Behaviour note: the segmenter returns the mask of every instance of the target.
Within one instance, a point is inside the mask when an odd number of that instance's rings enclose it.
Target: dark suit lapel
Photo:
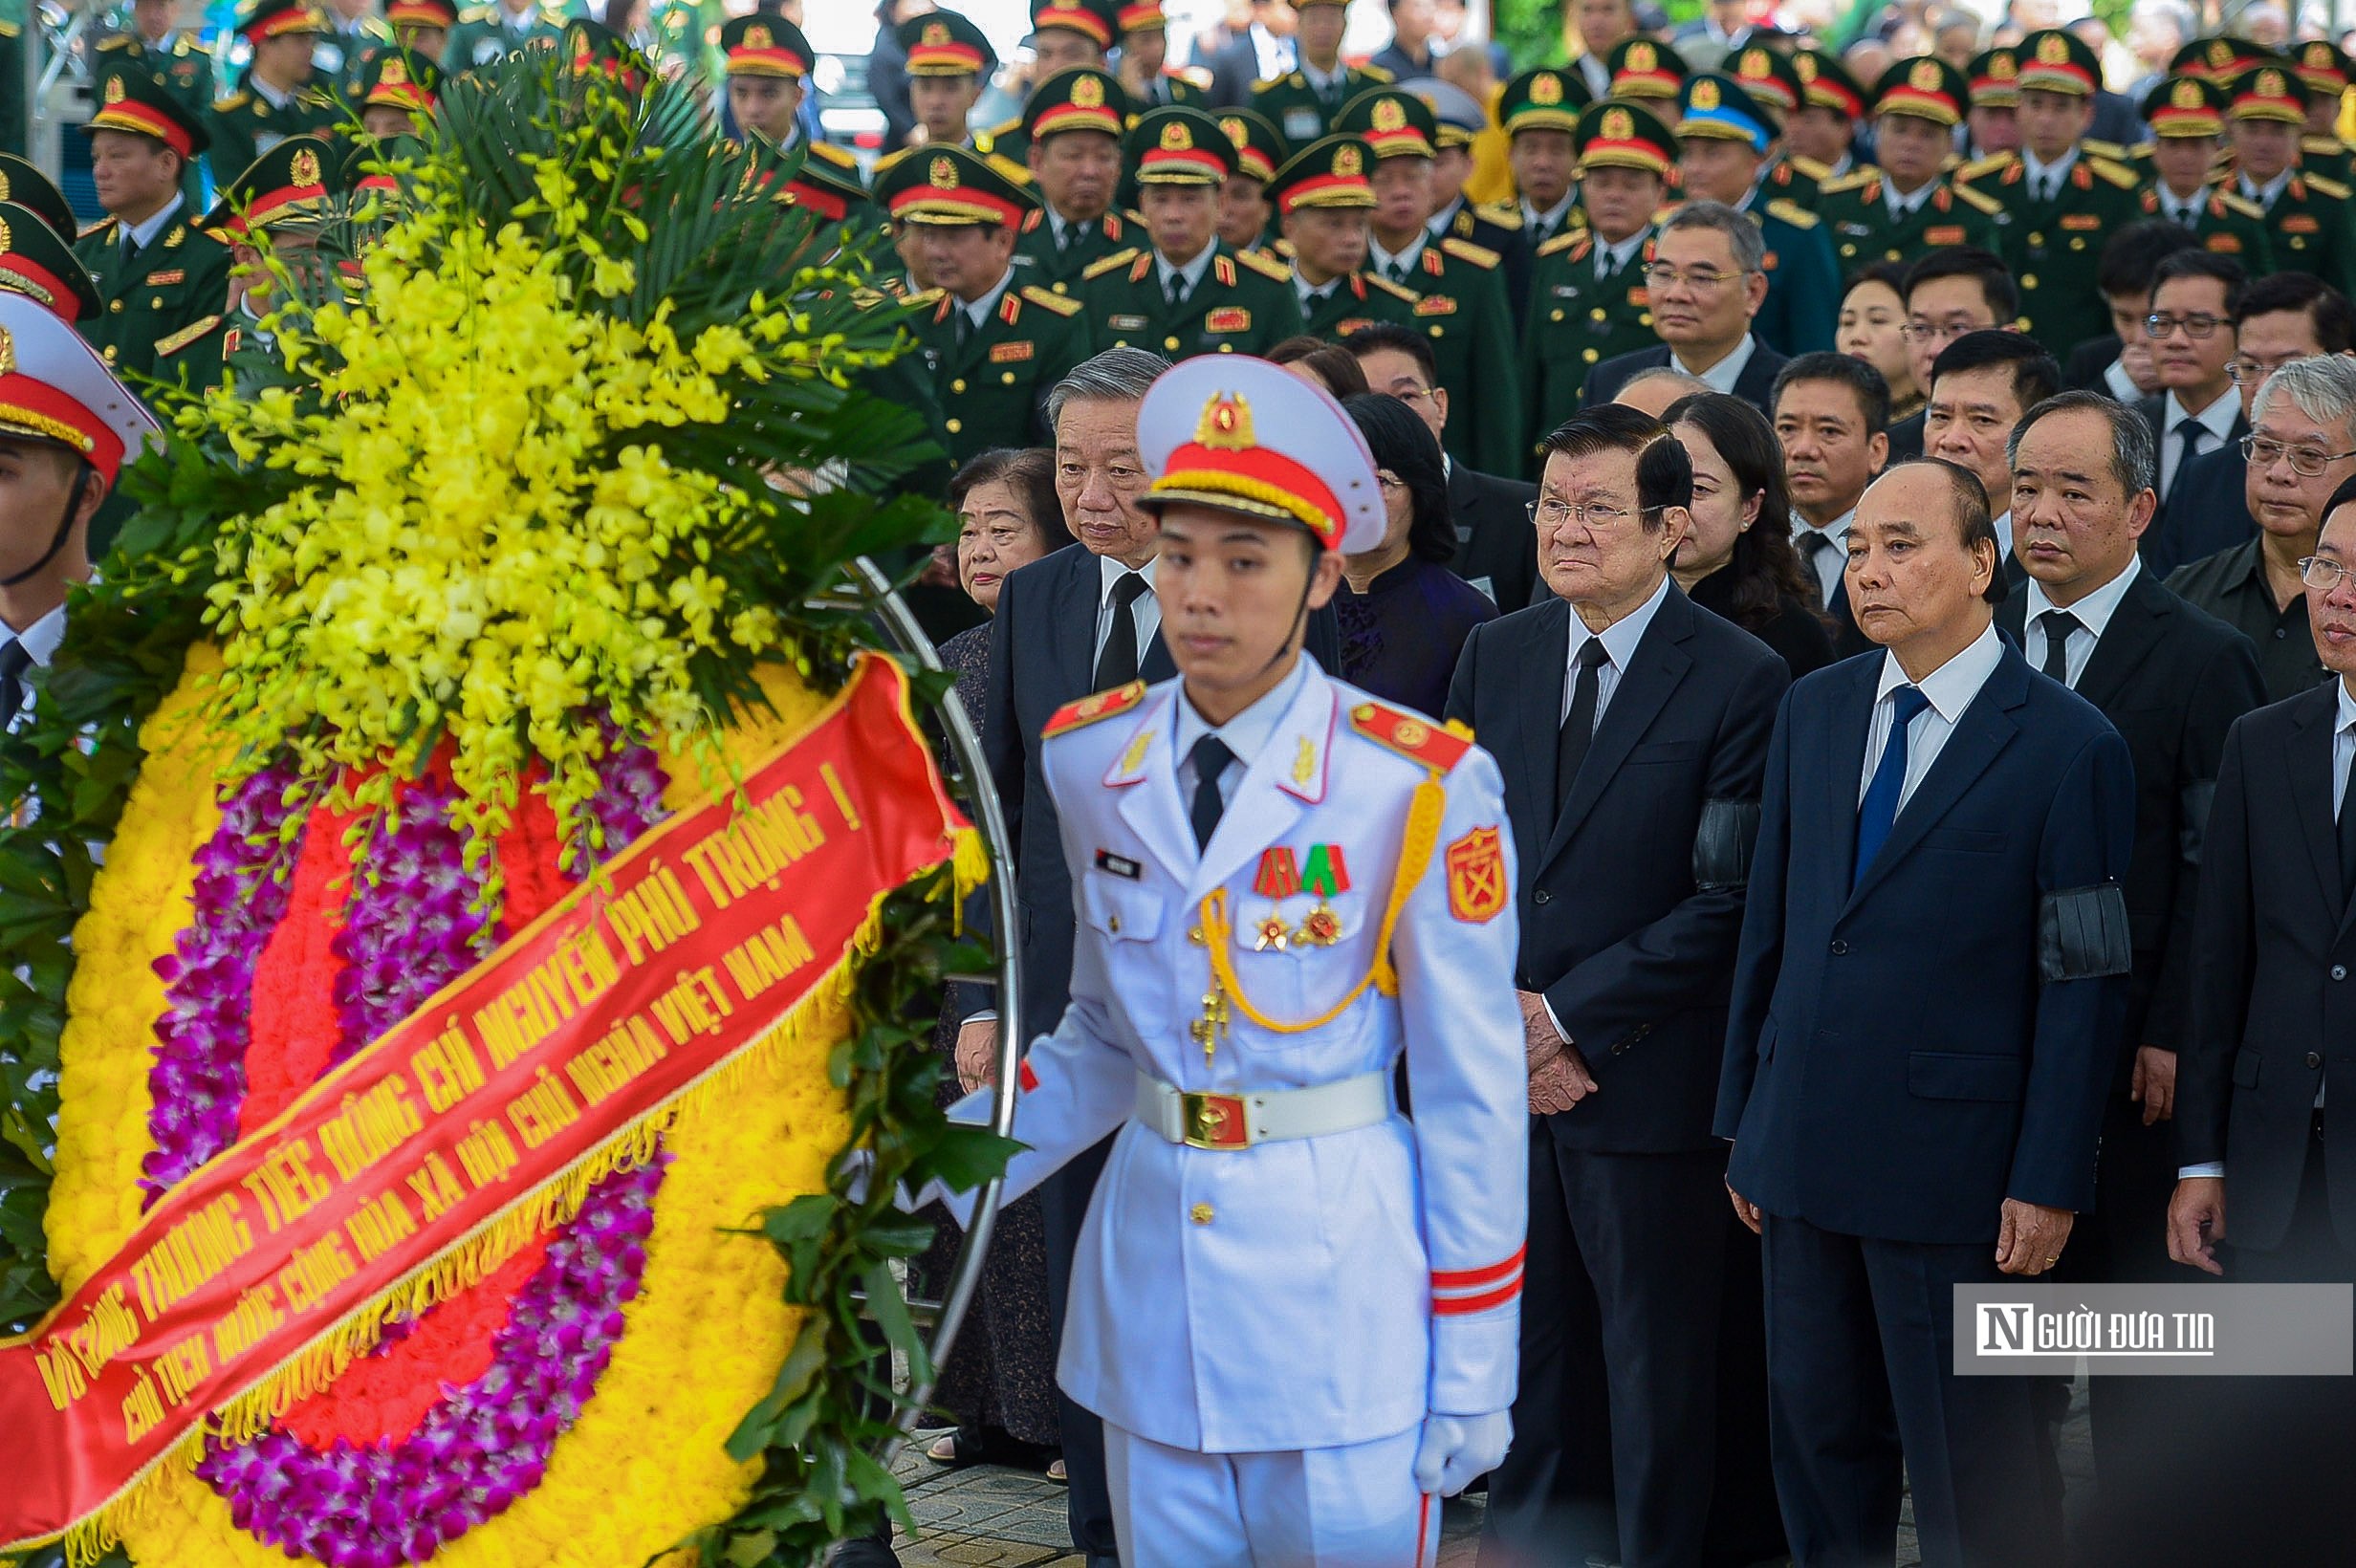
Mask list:
[[[1638,741],[1644,736],[1692,664],[1682,644],[1691,634],[1693,610],[1682,592],[1672,585],[1641,641],[1603,714],[1587,756],[1552,834],[1541,867],[1561,852]],[[1567,668],[1567,625],[1563,653]]]
[[[2332,741],[2338,703],[2334,687],[2327,685],[2301,704],[2300,710],[2287,734],[2285,745],[2288,790],[2326,908],[2343,924],[2346,905],[2342,891],[2332,798]]]
[[[1870,890],[1964,795],[2019,731],[2011,710],[2025,700],[2030,672],[2021,655],[2008,646],[2002,652],[1999,664],[1963,713],[1924,778],[1900,809],[1888,838],[1872,865],[1865,868],[1851,898],[1852,904]]]
[[[1857,661],[1846,690],[1835,704],[1829,735],[1813,737],[1814,744],[1804,744],[1799,736],[1800,787],[1794,798],[1814,801],[1822,815],[1820,829],[1840,851],[1836,861],[1812,856],[1812,863],[1829,865],[1838,882],[1820,891],[1831,904],[1844,903],[1852,881],[1857,808],[1865,753],[1884,656]]]
[[[1520,737],[1517,763],[1522,790],[1535,806],[1534,818],[1541,823],[1553,818],[1556,795],[1555,768],[1568,663],[1570,604],[1559,598],[1532,610],[1515,666],[1508,677],[1516,683],[1515,723]],[[1543,860],[1534,859],[1531,868],[1533,875]],[[1527,847],[1543,848],[1543,839]]]
[[[1734,390],[1736,396],[1760,407],[1766,408],[1777,373],[1787,360],[1781,356],[1772,352],[1762,343],[1755,343],[1753,355],[1738,377]]]
[[[2167,596],[2148,571],[2140,574],[2120,602],[2100,638],[2076,686],[2077,693],[2105,711],[2128,678],[2163,640],[2172,612]]]
[[[1052,618],[1055,659],[1063,690],[1084,694],[1094,691],[1095,637],[1102,585],[1100,558],[1082,547],[1075,546],[1066,570],[1056,586]]]

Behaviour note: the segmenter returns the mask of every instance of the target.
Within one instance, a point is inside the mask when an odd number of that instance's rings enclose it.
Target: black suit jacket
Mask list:
[[[1919,412],[1891,424],[1887,432],[1889,444],[1887,465],[1893,465],[1922,457],[1925,447],[1925,413]]]
[[[982,730],[985,756],[1014,841],[1020,930],[1014,934],[1024,989],[1022,1029],[1025,1041],[1056,1027],[1067,1006],[1075,924],[1071,881],[1059,836],[1058,814],[1041,771],[1040,731],[1058,709],[1094,690],[1095,635],[1102,582],[1098,555],[1074,543],[1021,568],[1005,578],[993,621]],[[1328,670],[1339,668],[1339,636],[1331,605],[1310,616],[1306,648]],[[1178,673],[1159,631],[1140,654],[1140,676],[1150,683]],[[969,1016],[989,1004],[970,991],[961,991],[959,1013]]]
[[[2111,395],[2106,373],[2118,359],[2124,346],[2116,334],[2106,333],[2080,343],[2069,350],[2062,368],[2064,388],[2075,390],[2087,390]]]
[[[2128,745],[2138,792],[2135,840],[2125,886],[2134,961],[2114,1089],[2124,1094],[2136,1046],[2180,1051],[2189,1034],[2194,909],[2203,834],[2227,733],[2234,721],[2264,702],[2254,648],[2244,635],[2182,600],[2146,568],[2130,584],[2092,652],[2074,689],[2106,716]],[[2010,597],[1997,610],[1997,623],[2025,649],[2026,593]]]
[[[1672,353],[1665,343],[1652,348],[1637,350],[1603,360],[1590,369],[1582,391],[1581,407],[1592,407],[1609,402],[1627,381],[1643,370],[1669,366]],[[1756,338],[1754,352],[1734,384],[1734,394],[1754,404],[1772,419],[1769,401],[1775,378],[1788,359]]]
[[[1499,767],[1518,860],[1519,987],[1542,993],[1603,1092],[1548,1122],[1563,1146],[1631,1153],[1707,1149],[1727,993],[1743,904],[1742,879],[1774,712],[1790,679],[1781,659],[1745,632],[1692,603],[1671,583],[1611,696],[1570,797],[1557,814],[1556,751],[1568,667],[1572,605],[1556,598],[1475,629],[1459,661],[1446,716],[1469,723]]]
[[[1257,53],[1247,30],[1239,33],[1222,48],[1193,62],[1209,70],[1212,78],[1208,99],[1213,108],[1249,107],[1259,74]]]
[[[1793,686],[1771,745],[1731,1011],[1715,1131],[1733,1140],[1729,1184],[1770,1212],[1846,1234],[1922,1243],[1994,1243],[2005,1197],[2082,1211],[2093,1205],[2096,1145],[2125,1004],[2126,974],[2047,979],[2040,960],[2049,899],[2119,882],[2128,867],[2134,825],[2134,781],[2127,746],[2093,706],[2033,671],[2010,645],[1903,808],[1878,858],[1853,880],[1861,780],[1884,654],[1846,661]],[[2052,909],[2073,931],[2088,911],[2073,899]]]
[[[1451,569],[1469,582],[1486,580],[1492,598],[1501,612],[1510,613],[1525,607],[1539,591],[1537,564],[1535,526],[1525,509],[1538,493],[1535,485],[1475,470],[1459,462],[1450,465],[1448,498],[1458,545]]]
[[[2245,419],[2237,423],[2233,443],[2197,456],[2176,475],[2174,486],[2144,535],[2139,551],[2148,568],[2164,577],[2179,566],[2248,542],[2258,534],[2246,503],[2246,464],[2237,443],[2250,430]]]
[[[2228,734],[2204,851],[2193,986],[2192,1037],[2180,1056],[2176,1111],[2179,1159],[2187,1165],[2224,1161],[2230,1203],[2228,1239],[2237,1246],[2269,1251],[2285,1239],[2306,1158],[2312,1105],[2331,1063],[2345,1069],[2356,1033],[2356,906],[2341,884],[2332,795],[2332,744],[2341,684],[2336,681],[2248,714]],[[2344,1248],[2356,1244],[2356,1118],[2345,1113],[2350,1081],[2344,1076],[2324,1125],[2324,1159],[2334,1229]]]

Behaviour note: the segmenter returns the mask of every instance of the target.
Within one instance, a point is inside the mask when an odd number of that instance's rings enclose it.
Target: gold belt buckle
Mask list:
[[[1181,1092],[1185,1145],[1205,1149],[1237,1149],[1251,1146],[1245,1104],[1240,1097],[1216,1093]]]

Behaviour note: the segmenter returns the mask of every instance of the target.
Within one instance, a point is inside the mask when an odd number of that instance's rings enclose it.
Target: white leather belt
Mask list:
[[[1311,1087],[1233,1094],[1183,1091],[1141,1072],[1136,1076],[1135,1119],[1168,1142],[1205,1149],[1243,1149],[1259,1143],[1332,1135],[1380,1123],[1391,1115],[1390,1074],[1379,1071]]]

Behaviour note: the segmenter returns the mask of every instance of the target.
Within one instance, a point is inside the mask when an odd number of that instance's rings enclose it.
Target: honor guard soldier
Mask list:
[[[1527,1205],[1527,1072],[1514,989],[1516,855],[1495,764],[1467,737],[1330,677],[1301,649],[1305,610],[1329,601],[1344,553],[1377,547],[1385,525],[1373,457],[1336,402],[1264,360],[1200,357],[1164,373],[1141,404],[1137,434],[1151,483],[1139,503],[1161,519],[1155,590],[1177,678],[1083,697],[1046,723],[1040,763],[1061,819],[1080,917],[1067,1010],[1023,1059],[1005,1195],[1015,1198],[1109,1134],[1116,1138],[1078,1243],[1058,1376],[1070,1399],[1101,1416],[1120,1560],[1130,1568],[1201,1568],[1207,1564],[1432,1565],[1442,1498],[1497,1464],[1510,1437]],[[991,1108],[984,1089],[949,1113],[974,1122]]]
[[[1080,301],[1024,282],[1024,271],[1014,265],[1014,237],[1026,213],[1036,212],[1036,197],[970,148],[918,148],[891,163],[880,175],[875,197],[925,251],[925,272],[937,286],[908,298],[917,311],[909,326],[943,395],[944,427],[957,463],[992,447],[1037,446],[1043,436],[1038,410],[1047,392],[1093,350]]]
[[[2160,218],[2194,232],[2210,251],[2235,256],[2252,278],[2274,271],[2272,250],[2261,207],[2212,182],[2230,101],[2227,91],[2213,81],[2187,75],[2168,77],[2147,94],[2140,109],[2154,137],[2149,156],[2153,174],[2139,193],[2140,212],[2145,218]]]
[[[753,131],[781,151],[792,152],[803,136],[797,119],[814,54],[802,31],[781,16],[760,11],[730,20],[720,31],[729,112],[740,133]]]
[[[1731,72],[1761,109],[1765,110],[1778,144],[1758,179],[1764,198],[1786,200],[1802,208],[1813,211],[1820,183],[1813,173],[1792,162],[1790,145],[1784,139],[1785,129],[1803,100],[1805,89],[1792,58],[1779,50],[1756,42],[1734,54],[1735,69]]]
[[[2295,70],[2309,93],[2301,144],[2301,167],[2310,175],[2319,174],[2345,185],[2350,180],[2356,156],[2338,134],[2338,122],[2344,97],[2351,83],[2351,60],[2336,44],[2323,38],[2301,43],[2294,55]]]
[[[1343,62],[1341,53],[1348,8],[1347,0],[1303,0],[1297,6],[1296,68],[1291,74],[1256,83],[1251,107],[1272,121],[1292,147],[1302,147],[1335,130],[1341,109],[1369,87],[1390,84],[1390,76],[1380,69],[1352,67]]]
[[[42,215],[15,202],[0,201],[0,291],[24,295],[50,311],[70,326],[96,318],[103,308],[95,284],[69,248]]]
[[[1143,346],[1177,359],[1208,353],[1260,355],[1279,341],[1301,334],[1303,322],[1285,264],[1223,244],[1216,233],[1221,185],[1233,171],[1235,150],[1217,121],[1199,108],[1165,107],[1146,112],[1129,134],[1126,157],[1140,185],[1143,245],[1115,252],[1084,270],[1079,294],[1090,324],[1092,340],[1101,347]]]
[[[1589,215],[1589,228],[1559,235],[1538,252],[1523,337],[1523,375],[1529,417],[1520,433],[1524,456],[1513,471],[1528,472],[1538,443],[1577,410],[1582,387],[1593,364],[1657,344],[1645,270],[1650,259],[1651,217],[1663,205],[1675,163],[1676,142],[1670,128],[1646,107],[1632,101],[1606,101],[1591,106],[1580,116],[1578,140],[1582,196]]]
[[[1238,251],[1273,254],[1275,211],[1267,187],[1287,156],[1283,142],[1273,126],[1251,110],[1231,108],[1218,111],[1217,120],[1235,153],[1234,166],[1221,189],[1218,233],[1222,242]]]
[[[1119,35],[1118,0],[1032,0],[1033,98],[1049,81],[1067,70],[1084,68],[1106,73],[1112,45]],[[1032,129],[1026,115],[991,129],[974,139],[978,150],[1003,158],[1017,170],[1026,165]]]
[[[2019,100],[2018,50],[2010,46],[1997,46],[1975,55],[1965,71],[1970,84],[1970,108],[1967,120],[1966,156],[1955,163],[1976,162],[2017,149],[2020,144],[2018,110]]]
[[[925,132],[924,145],[975,145],[970,118],[998,64],[994,50],[982,31],[959,12],[936,9],[904,20],[895,27],[895,38],[906,55],[911,110]]]
[[[2261,208],[2276,268],[2310,272],[2346,294],[2356,284],[2356,233],[2351,233],[2350,187],[2326,177],[2306,175],[2298,166],[2299,146],[2309,95],[2304,82],[2284,63],[2275,59],[2248,71],[2229,84],[2229,134],[2233,151],[2233,172],[2225,188]]]
[[[2025,329],[2049,345],[2073,345],[2110,330],[2105,303],[2097,284],[2103,243],[2140,216],[2136,174],[2122,164],[2088,151],[2081,144],[2091,120],[2101,64],[2090,48],[2073,33],[2057,29],[2030,33],[2019,46],[2018,77],[2020,149],[1978,161],[1954,171],[1954,184],[1994,199],[2002,207],[2000,253],[2017,281]]]
[[[1120,44],[1117,75],[1139,111],[1167,106],[1208,107],[1211,74],[1200,67],[1175,68],[1167,67],[1167,22],[1160,0],[1131,0],[1117,11]]]
[[[201,112],[214,98],[214,64],[199,32],[173,25],[177,7],[169,0],[132,0],[129,28],[101,37],[97,44],[92,75],[100,79],[120,70],[140,70],[160,79],[193,111]],[[12,88],[22,83],[22,73],[7,79]]]
[[[213,102],[209,117],[210,164],[216,187],[237,178],[259,157],[289,137],[332,127],[342,116],[332,96],[310,86],[314,76],[313,45],[323,26],[322,13],[307,0],[251,0],[239,14],[238,33],[251,44],[251,60],[244,88]]]
[[[1363,326],[1382,321],[1421,329],[1413,291],[1363,271],[1369,247],[1368,229],[1375,198],[1367,174],[1373,158],[1363,139],[1336,134],[1298,151],[1279,169],[1267,187],[1281,233],[1279,249],[1289,256],[1296,294],[1308,334],[1338,340]]]
[[[1804,48],[1794,52],[1789,60],[1803,88],[1801,100],[1786,119],[1784,129],[1787,163],[1821,188],[1825,181],[1852,174],[1859,166],[1852,151],[1855,133],[1870,112],[1864,88],[1836,54]]]
[[[1578,205],[1576,132],[1581,112],[1592,100],[1578,72],[1564,69],[1539,68],[1518,74],[1505,84],[1497,99],[1497,118],[1508,138],[1508,161],[1517,196],[1479,207],[1478,216],[1511,230],[1510,241],[1501,248],[1510,305],[1526,312],[1537,252],[1553,239],[1584,227],[1587,218]]]
[[[183,196],[185,168],[208,146],[206,129],[174,91],[134,72],[107,76],[97,112],[81,128],[89,138],[98,194],[110,216],[78,238],[74,250],[98,290],[103,312],[82,325],[84,334],[120,374],[140,378],[157,373],[163,347],[198,323],[218,318],[228,297],[231,258],[224,248],[196,227]]]
[[[1360,137],[1376,159],[1369,179],[1377,203],[1371,214],[1368,271],[1415,293],[1415,325],[1429,338],[1439,383],[1449,391],[1452,414],[1442,442],[1450,457],[1493,474],[1516,472],[1522,457],[1518,436],[1523,406],[1513,315],[1497,252],[1453,237],[1433,240],[1427,225],[1431,215],[1430,176],[1438,127],[1424,101],[1393,86],[1362,93],[1336,117],[1342,133]]]
[[[1894,63],[1876,83],[1875,142],[1879,165],[1827,181],[1821,188],[1817,215],[1829,231],[1843,275],[1873,263],[1912,261],[1931,250],[1966,245],[1995,250],[2000,205],[1979,192],[1952,187],[1941,172],[1952,151],[1953,134],[1968,109],[1969,84],[1961,73],[1949,62],[1928,55]]]
[[[449,33],[442,62],[447,71],[457,76],[494,65],[499,61],[532,48],[553,48],[562,37],[562,25],[544,11],[536,0],[496,0],[463,11]]]
[[[1828,236],[1815,214],[1790,199],[1768,195],[1761,174],[1772,155],[1778,135],[1777,121],[1742,83],[1728,76],[1710,72],[1691,78],[1685,87],[1679,126],[1680,170],[1685,197],[1720,203],[1745,212],[1763,230],[1768,295],[1752,325],[1758,338],[1789,357],[1832,346],[1841,292],[1840,275]]]
[[[404,49],[386,48],[371,55],[362,63],[354,97],[364,135],[380,139],[422,134],[425,120],[430,119],[438,101],[442,79],[441,67],[432,59]]]
[[[63,192],[40,169],[19,155],[0,151],[0,201],[11,201],[33,211],[69,247],[77,236],[80,226]]]
[[[1637,101],[1674,129],[1683,85],[1692,73],[1689,62],[1671,46],[1642,35],[1628,37],[1613,47],[1606,60],[1610,98]]]
[[[1103,257],[1136,243],[1127,221],[1113,205],[1123,174],[1122,150],[1130,107],[1125,94],[1109,72],[1079,66],[1039,82],[1026,105],[1021,123],[1037,203],[1024,219],[1015,255],[1025,280],[1059,294],[1076,294],[1082,272]]]

